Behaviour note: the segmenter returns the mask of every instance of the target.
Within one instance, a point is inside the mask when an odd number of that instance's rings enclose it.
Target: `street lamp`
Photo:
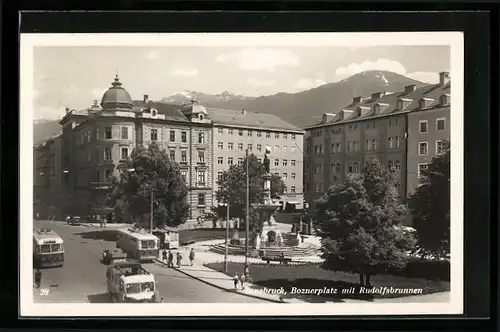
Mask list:
[[[224,266],[224,271],[227,272],[228,264],[228,248],[229,228],[230,208],[229,197],[224,205],[226,206],[226,228],[225,247]]]
[[[249,150],[247,147],[246,152],[246,229],[245,233],[246,237],[245,242],[245,257],[244,274],[247,279],[249,276],[249,264],[248,259],[249,237]]]
[[[153,189],[151,185],[146,184],[146,187],[149,187],[150,193],[150,222],[149,233],[152,234],[153,228],[153,222],[154,204],[154,187]],[[129,168],[125,170],[129,173],[137,172],[136,171],[136,169],[134,168]]]

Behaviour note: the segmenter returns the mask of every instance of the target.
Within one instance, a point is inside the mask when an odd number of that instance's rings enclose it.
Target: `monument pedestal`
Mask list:
[[[282,235],[273,216],[280,205],[278,203],[274,203],[271,198],[271,174],[264,174],[264,198],[263,203],[253,205],[255,209],[259,214],[259,219],[262,224],[262,229],[256,238],[256,242],[255,247],[257,248],[264,247],[281,246],[283,242]]]

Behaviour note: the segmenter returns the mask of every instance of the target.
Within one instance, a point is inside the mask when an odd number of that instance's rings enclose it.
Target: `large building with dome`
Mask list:
[[[283,154],[284,140],[290,140],[290,149],[302,151],[303,131],[273,115],[253,112],[206,108],[195,100],[186,105],[174,105],[149,100],[146,94],[139,100],[134,100],[123,86],[117,75],[100,101],[95,100],[91,106],[82,110],[66,109],[66,113],[60,121],[61,134],[34,147],[35,202],[39,204],[35,209],[41,218],[49,215],[60,217],[68,214],[94,218],[101,218],[113,211],[105,202],[105,198],[111,189],[110,177],[119,175],[121,163],[127,159],[134,148],[141,145],[146,146],[154,142],[167,150],[171,159],[178,163],[189,190],[188,201],[191,207],[189,218],[196,219],[205,216],[216,203],[215,195],[217,176],[232,164],[241,161],[247,148],[257,156],[268,145],[276,148],[277,160],[273,172],[285,176],[284,181],[288,189],[283,198],[283,205],[287,202],[302,205],[302,155],[297,155],[296,160],[285,163],[287,153]],[[48,208],[48,198],[52,200]]]

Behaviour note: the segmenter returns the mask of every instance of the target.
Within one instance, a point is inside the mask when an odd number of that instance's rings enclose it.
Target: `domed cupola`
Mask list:
[[[133,107],[133,103],[130,95],[122,86],[122,84],[119,80],[118,74],[117,74],[112,85],[104,94],[101,101],[101,105],[104,110],[129,110]]]

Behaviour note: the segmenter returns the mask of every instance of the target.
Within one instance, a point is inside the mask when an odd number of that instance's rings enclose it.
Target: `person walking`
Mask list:
[[[245,283],[246,279],[244,274],[240,274],[239,280],[243,291],[244,289],[245,291]]]
[[[233,278],[234,288],[236,290],[238,289],[239,277],[237,273],[236,272]]]
[[[167,262],[167,266],[170,268],[171,267],[173,267],[173,253],[169,250]]]
[[[195,257],[195,253],[194,248],[191,248],[189,255],[190,265],[193,266],[194,261]]]
[[[177,267],[180,268],[181,264],[182,256],[180,252],[177,252],[176,257],[177,263]]]
[[[167,252],[168,251],[164,250],[162,252],[162,261],[165,262],[167,261]]]
[[[38,268],[35,273],[35,284],[37,289],[39,289],[41,285],[42,275],[42,273]]]

